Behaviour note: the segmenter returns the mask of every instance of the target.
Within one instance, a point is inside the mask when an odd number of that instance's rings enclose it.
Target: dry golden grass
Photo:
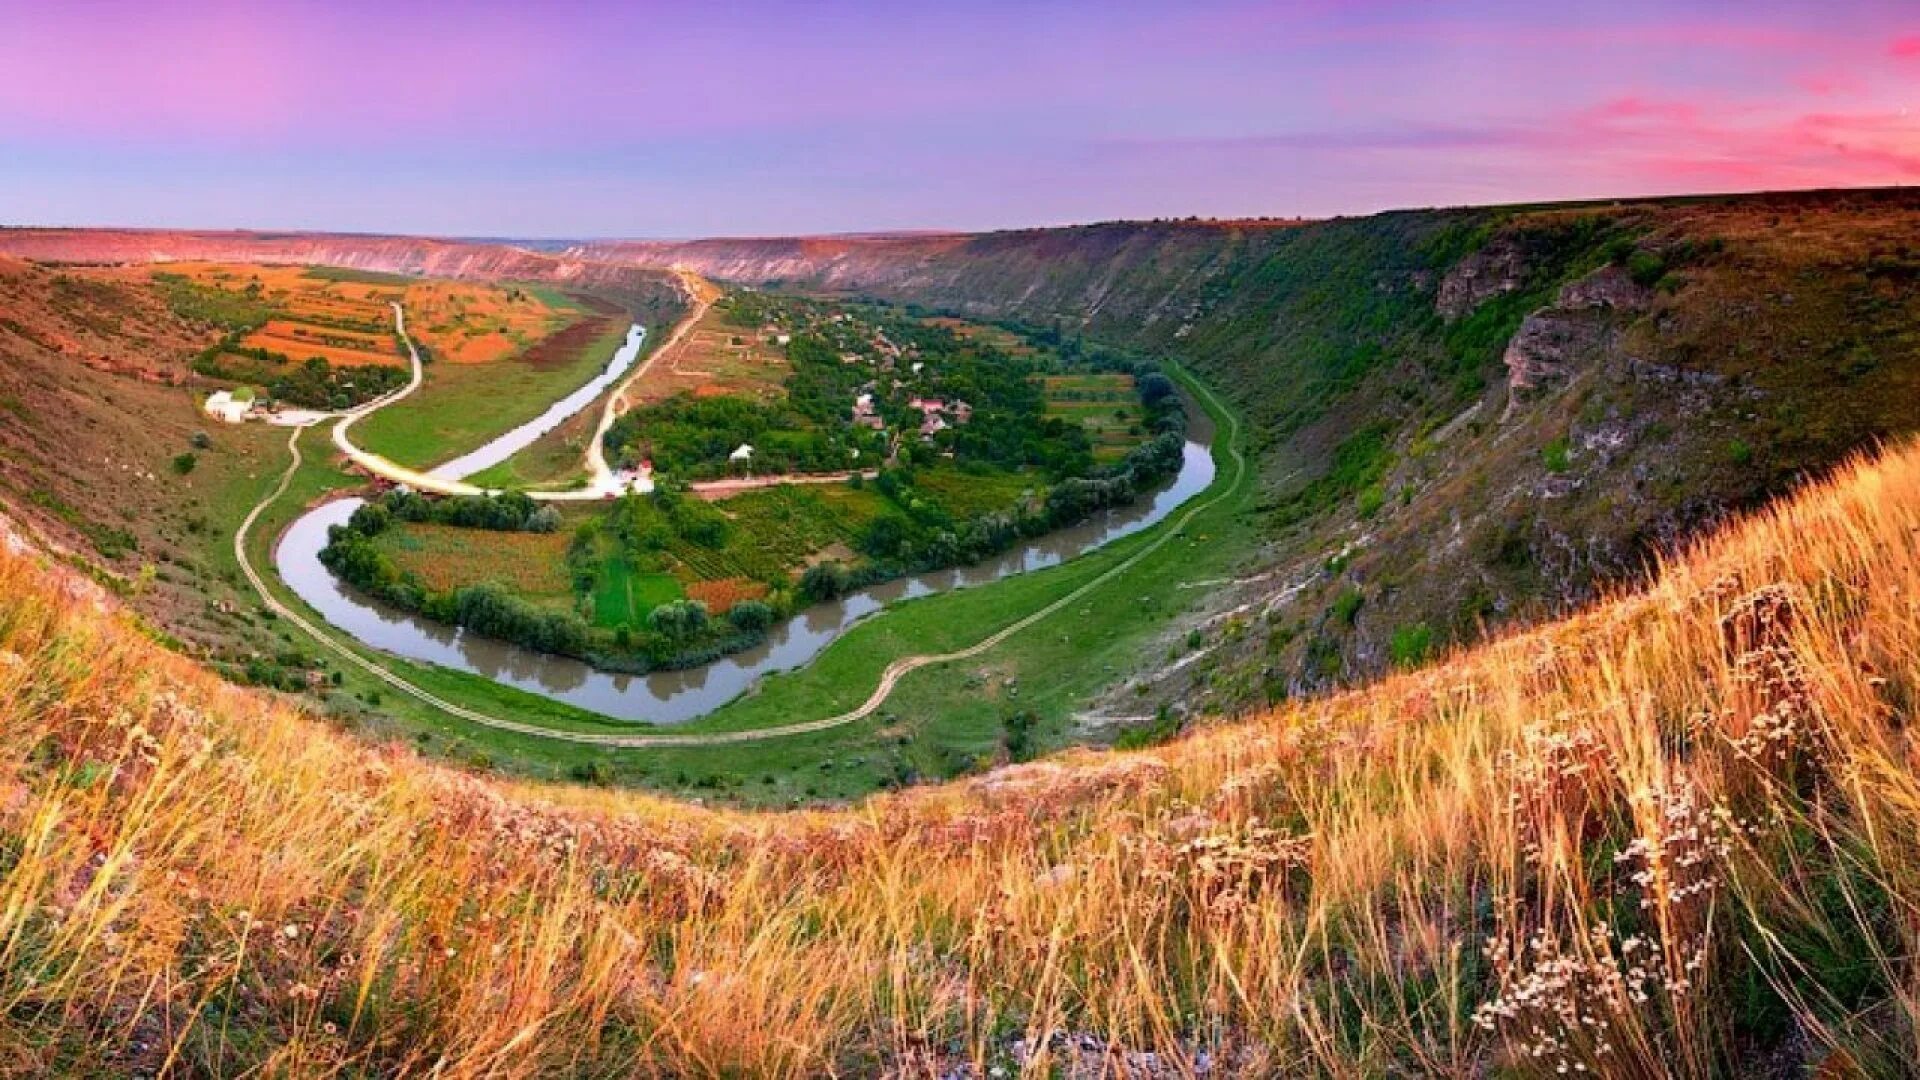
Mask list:
[[[1852,470],[1676,559],[1647,590],[1368,688],[1216,727],[1148,753],[1080,753],[844,809],[761,815],[702,809],[635,794],[494,782],[358,743],[286,704],[225,685],[88,604],[35,559],[0,554],[0,1068],[18,1072],[533,1075],[983,1074],[993,1068],[1088,1075],[1477,1073],[1701,1074],[1781,1067],[1898,1073],[1920,1057],[1913,1024],[1920,993],[1920,785],[1909,727],[1920,686],[1920,452],[1910,448]]]

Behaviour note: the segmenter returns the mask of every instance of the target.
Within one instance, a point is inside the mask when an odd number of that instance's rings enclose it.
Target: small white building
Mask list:
[[[209,395],[204,404],[204,410],[210,416],[224,423],[235,424],[243,422],[253,407],[253,396],[251,391],[231,391],[221,390]]]
[[[753,453],[753,449],[750,444],[742,444],[731,452],[728,459],[730,463],[749,463]]]

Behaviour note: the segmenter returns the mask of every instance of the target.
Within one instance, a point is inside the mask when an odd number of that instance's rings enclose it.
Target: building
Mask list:
[[[224,423],[236,424],[244,421],[254,406],[253,394],[250,389],[243,388],[235,391],[222,390],[209,395],[204,404],[204,409],[208,415]]]
[[[872,392],[864,392],[857,396],[852,408],[852,423],[856,426],[861,426],[878,431],[884,429],[884,421],[875,408]]]

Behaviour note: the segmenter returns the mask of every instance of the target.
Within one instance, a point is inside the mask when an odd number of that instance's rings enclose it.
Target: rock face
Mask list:
[[[1651,291],[1635,283],[1623,267],[1609,264],[1563,287],[1557,299],[1557,307],[1569,310],[1609,309],[1633,313],[1644,311],[1651,300]]]
[[[1519,245],[1510,238],[1497,237],[1482,248],[1459,261],[1442,279],[1436,302],[1436,308],[1446,321],[1451,322],[1467,315],[1490,299],[1513,291],[1522,283],[1526,269],[1525,260]]]
[[[1513,399],[1561,383],[1580,363],[1597,356],[1610,345],[1621,316],[1644,312],[1652,296],[1648,290],[1634,283],[1624,270],[1611,264],[1563,287],[1553,304],[1529,314],[1510,341],[1503,358]]]

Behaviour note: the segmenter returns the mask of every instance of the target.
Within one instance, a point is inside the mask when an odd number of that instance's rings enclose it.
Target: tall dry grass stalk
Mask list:
[[[1910,726],[1920,685],[1920,450],[1868,461],[1670,561],[1650,588],[1368,688],[1217,727],[1149,753],[1081,753],[841,810],[756,815],[692,807],[642,795],[520,785],[466,775],[332,731],[289,704],[229,686],[160,649],[33,557],[0,556],[0,1068],[13,1073],[591,1075],[1082,1074],[1676,1073],[1812,1066],[1896,1073],[1920,1058],[1913,1021],[1920,998],[1920,787]]]

